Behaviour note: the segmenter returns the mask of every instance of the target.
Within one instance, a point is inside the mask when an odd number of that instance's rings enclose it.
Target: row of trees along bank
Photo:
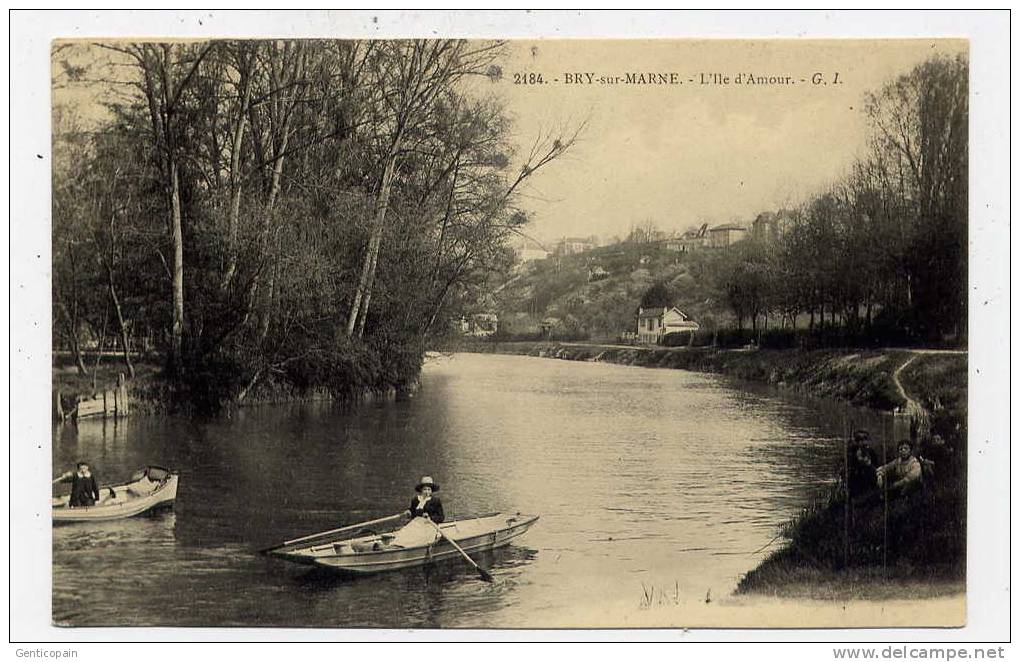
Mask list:
[[[501,42],[427,41],[226,41],[178,43],[59,44],[54,48],[53,293],[55,346],[68,349],[83,374],[83,341],[116,337],[128,370],[133,372],[131,347],[154,346],[176,398],[212,410],[228,400],[243,400],[259,382],[269,380],[341,393],[402,384],[418,375],[424,343],[483,279],[484,271],[512,259],[506,241],[528,219],[515,205],[525,180],[569,150],[577,133],[539,136],[529,154],[515,154],[509,139],[510,121],[484,86],[500,76]],[[89,118],[73,109],[81,94],[98,94],[104,110]]]
[[[779,222],[785,224],[776,240],[742,241],[730,250],[728,263],[721,271],[721,288],[740,328],[747,321],[755,331],[771,316],[795,328],[798,317],[807,317],[809,327],[841,327],[851,334],[884,341],[920,343],[949,340],[965,345],[967,330],[968,133],[968,61],[962,56],[932,58],[867,97],[865,108],[873,132],[869,149],[844,179],[795,210],[782,213]]]

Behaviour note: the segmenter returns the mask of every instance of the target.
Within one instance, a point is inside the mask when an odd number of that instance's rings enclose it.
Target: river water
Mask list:
[[[71,625],[234,625],[407,628],[584,626],[604,622],[599,613],[635,613],[658,602],[724,601],[741,577],[766,555],[780,527],[826,488],[841,457],[843,432],[847,425],[866,426],[880,439],[888,423],[876,414],[812,402],[701,373],[514,356],[459,354],[426,363],[420,392],[408,400],[344,409],[327,402],[249,408],[212,420],[148,417],[56,427],[53,444],[54,472],[87,457],[103,482],[117,482],[148,463],[172,467],[182,474],[174,511],[120,522],[60,526],[53,529],[53,615],[55,623]],[[300,535],[392,514],[405,508],[422,474],[435,476],[449,520],[502,510],[542,516],[533,528],[509,547],[480,557],[497,580],[487,585],[460,561],[353,580],[259,556],[254,550]]]

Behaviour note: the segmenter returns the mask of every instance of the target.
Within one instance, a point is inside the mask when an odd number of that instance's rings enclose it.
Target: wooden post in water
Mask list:
[[[124,414],[127,415],[130,411],[130,400],[128,392],[127,381],[122,372],[120,378],[120,386],[123,410]]]

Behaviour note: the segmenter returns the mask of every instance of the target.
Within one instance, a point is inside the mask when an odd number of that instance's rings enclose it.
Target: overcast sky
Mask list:
[[[682,229],[699,223],[749,222],[758,212],[795,204],[839,178],[868,142],[868,127],[863,107],[864,96],[936,53],[965,51],[966,42],[921,40],[733,41],[560,41],[512,42],[502,81],[493,84],[494,92],[504,98],[515,121],[516,140],[525,152],[540,131],[588,120],[588,127],[569,158],[536,175],[526,206],[535,219],[529,233],[545,241],[568,235],[624,236],[632,225],[650,220],[663,230]],[[634,72],[679,73],[682,86],[563,85],[565,72],[585,72],[611,76]],[[699,85],[701,73],[793,76],[794,86]],[[541,73],[546,85],[514,85],[514,73]],[[822,73],[830,84],[817,86],[809,83],[814,73]],[[837,71],[841,85],[830,83]]]

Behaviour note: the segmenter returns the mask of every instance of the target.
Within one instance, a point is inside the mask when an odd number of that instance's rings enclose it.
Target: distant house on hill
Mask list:
[[[682,252],[682,237],[676,234],[650,242],[660,251],[675,252]]]
[[[703,224],[699,229],[686,231],[678,237],[668,240],[666,246],[667,250],[675,251],[683,253],[691,252],[705,247],[708,241],[707,232],[707,224]]]
[[[659,343],[666,334],[677,332],[693,332],[700,328],[698,324],[692,320],[683,312],[675,307],[666,307],[639,308],[637,318],[637,336],[639,341],[649,343]]]
[[[714,248],[719,248],[731,245],[746,238],[748,234],[748,229],[740,225],[731,223],[713,227],[708,232],[709,245]]]
[[[528,262],[546,259],[550,256],[550,251],[545,248],[542,244],[535,240],[528,238],[522,244],[515,249],[519,262]]]
[[[765,212],[758,215],[752,223],[751,236],[755,241],[764,243],[778,241],[788,232],[794,221],[794,215],[789,210],[781,210],[775,213]]]
[[[575,237],[568,237],[560,240],[556,246],[554,253],[557,255],[571,255],[580,253],[597,248],[598,244],[594,237],[581,238]]]

